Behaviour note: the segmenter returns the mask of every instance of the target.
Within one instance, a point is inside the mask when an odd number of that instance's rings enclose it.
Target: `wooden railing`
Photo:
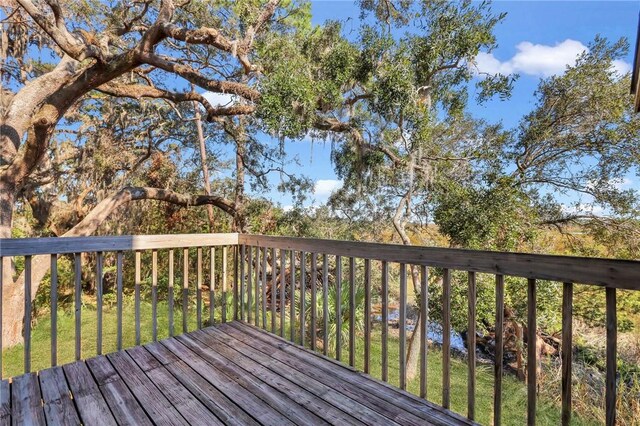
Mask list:
[[[495,319],[494,424],[501,424],[503,365],[504,295],[506,275],[527,279],[527,416],[529,424],[535,424],[537,381],[537,327],[536,290],[541,280],[560,282],[563,287],[562,320],[562,424],[568,424],[571,418],[573,285],[596,285],[606,288],[606,423],[613,426],[616,420],[616,344],[617,336],[616,289],[639,290],[640,262],[633,261],[464,250],[354,242],[235,234],[182,235],[23,239],[0,240],[0,260],[24,257],[25,297],[25,318],[31,318],[32,308],[31,280],[33,259],[40,255],[49,255],[51,272],[51,365],[57,365],[57,261],[61,255],[74,256],[75,358],[82,359],[81,337],[82,272],[81,253],[95,253],[97,325],[96,340],[97,355],[102,352],[103,318],[103,261],[106,253],[114,253],[116,261],[117,350],[122,348],[123,296],[124,292],[123,271],[129,266],[123,261],[129,252],[133,252],[135,320],[135,345],[141,344],[141,313],[140,306],[142,253],[151,251],[151,270],[152,340],[158,339],[158,296],[167,297],[169,336],[174,335],[174,298],[158,294],[158,251],[167,251],[167,293],[174,295],[175,274],[174,253],[182,248],[182,331],[186,333],[190,299],[195,288],[197,328],[214,323],[214,292],[223,292],[220,321],[243,320],[355,366],[358,336],[355,310],[364,309],[363,351],[362,370],[371,372],[372,297],[379,299],[381,311],[381,379],[389,381],[389,307],[390,267],[398,273],[399,295],[398,369],[400,388],[407,389],[407,281],[411,278],[420,288],[418,306],[420,310],[419,395],[427,398],[427,315],[429,311],[428,277],[430,273],[440,275],[442,283],[442,405],[449,409],[451,383],[452,273],[466,272],[468,305],[467,348],[476,348],[476,306],[477,274],[492,274],[495,278]],[[467,417],[476,419],[476,351],[468,350]],[[31,320],[24,321],[24,371],[31,371]],[[357,306],[357,282],[362,282],[364,289],[363,306]],[[203,299],[203,276],[209,275],[209,294]],[[188,274],[195,261],[197,272],[195,282]],[[329,328],[337,330],[330,341]],[[348,331],[343,339],[343,320]],[[329,311],[331,293],[334,313]],[[372,291],[373,286],[380,289],[379,295]],[[189,247],[197,253],[190,258]],[[225,302],[230,291],[232,303]],[[0,293],[3,278],[0,267]],[[210,260],[203,269],[203,258]]]

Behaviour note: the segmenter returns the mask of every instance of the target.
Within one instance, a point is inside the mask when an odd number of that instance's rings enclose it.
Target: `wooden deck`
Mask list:
[[[244,323],[234,322],[204,329],[155,343],[16,377],[10,382],[2,380],[0,390],[0,424],[153,424],[314,425],[325,424],[344,425],[349,424],[370,425],[419,424],[456,425],[469,423],[466,419],[327,358]]]

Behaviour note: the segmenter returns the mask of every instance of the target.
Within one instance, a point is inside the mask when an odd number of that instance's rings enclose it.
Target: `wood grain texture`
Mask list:
[[[616,410],[617,388],[617,327],[616,290],[611,288],[607,288],[606,293],[606,394],[605,392],[606,422],[606,426],[612,426],[616,424]]]
[[[470,250],[412,246],[303,238],[245,235],[239,235],[239,242],[245,244],[259,244],[291,250],[304,250],[350,257],[367,258],[407,264],[422,265],[468,271],[507,275],[564,282],[572,282],[628,289],[640,289],[640,282],[637,278],[640,267],[640,261],[532,254]]]
[[[451,331],[451,271],[448,269],[444,269],[442,282],[443,286],[442,300],[443,332],[442,352],[443,356],[442,379],[442,404],[444,408],[450,408],[450,387],[451,381],[450,377],[451,365],[450,341]]]
[[[61,367],[54,367],[40,372],[39,377],[45,416],[48,425],[78,425],[80,421],[73,402],[70,396],[70,391],[65,378],[64,373]]]
[[[19,256],[43,254],[61,254],[83,252],[106,252],[163,249],[185,247],[206,247],[238,244],[238,234],[232,233],[220,234],[191,234],[108,236],[34,238],[0,239],[0,246],[2,250],[2,256]]]
[[[496,303],[495,348],[494,379],[494,417],[494,425],[497,426],[501,425],[502,409],[502,387],[503,365],[504,341],[504,276],[500,275],[496,275],[496,288],[495,305]]]
[[[561,398],[562,404],[562,422],[563,426],[569,426],[571,419],[572,396],[571,392],[572,368],[572,350],[573,294],[573,283],[563,283],[562,321],[562,344],[561,348],[562,370]]]
[[[11,387],[11,415],[13,424],[34,425],[46,425],[44,413],[41,404],[41,393],[37,375],[33,372],[12,378]]]
[[[57,255],[53,254],[50,257],[50,301],[51,307],[50,311],[51,329],[50,335],[51,339],[50,355],[51,359],[51,366],[57,366],[57,318],[58,296],[58,284]],[[2,317],[2,311],[0,308],[0,320]],[[0,291],[0,300],[2,300],[2,296]],[[0,340],[0,348],[2,347]],[[2,284],[0,281],[0,287]]]
[[[10,385],[8,380],[0,380],[0,425],[9,425],[11,422],[11,402]]]
[[[528,279],[527,316],[527,421],[528,425],[535,425],[536,404],[537,390],[537,331],[536,300],[537,287],[535,279]]]

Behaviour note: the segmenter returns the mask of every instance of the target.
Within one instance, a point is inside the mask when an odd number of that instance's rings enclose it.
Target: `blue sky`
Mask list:
[[[508,128],[516,126],[520,118],[532,109],[535,101],[534,92],[540,78],[559,73],[599,34],[611,40],[627,37],[633,47],[637,30],[640,1],[569,1],[565,2],[545,1],[498,1],[493,3],[493,10],[497,12],[508,12],[505,20],[495,31],[499,47],[489,55],[478,57],[478,66],[483,70],[519,73],[511,99],[506,101],[495,100],[480,106],[471,104],[469,109],[472,114],[492,122],[501,122]],[[291,171],[302,173],[316,181],[316,192],[314,197],[316,204],[325,202],[331,191],[340,185],[334,173],[330,160],[330,144],[317,141],[304,140],[287,144],[287,151],[300,162],[299,166],[290,165]],[[345,31],[356,30],[359,11],[354,3],[346,1],[312,1],[313,23],[320,24],[329,19],[343,21],[353,18],[344,25]],[[260,194],[286,206],[291,204],[291,198],[274,190],[267,194]],[[627,57],[615,66],[622,72],[629,70],[633,59],[633,48]],[[273,176],[273,183],[277,182],[277,176]]]

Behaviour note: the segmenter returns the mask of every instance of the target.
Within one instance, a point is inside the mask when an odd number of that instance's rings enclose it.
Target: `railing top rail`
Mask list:
[[[297,250],[394,262],[496,274],[583,284],[591,284],[614,288],[640,290],[640,261],[598,258],[487,251],[416,246],[332,240],[239,234],[238,239],[239,244],[271,247],[290,250]]]
[[[71,237],[0,239],[0,256],[19,256],[49,254],[57,254],[87,252],[105,252],[160,249],[233,245],[238,245],[238,233],[221,233],[219,234],[184,234],[150,235],[106,236]]]

